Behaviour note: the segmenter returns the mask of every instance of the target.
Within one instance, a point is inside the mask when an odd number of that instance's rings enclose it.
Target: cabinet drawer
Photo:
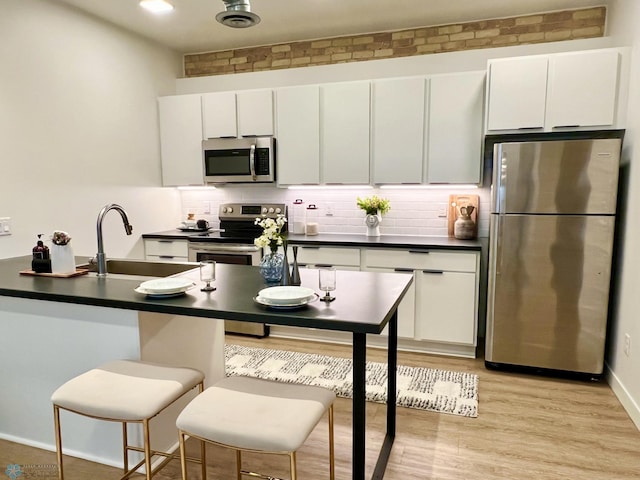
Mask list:
[[[356,248],[311,247],[301,247],[298,250],[297,259],[299,264],[328,264],[336,266],[352,266],[360,268],[360,250]],[[293,262],[293,253],[289,248],[289,260]]]
[[[158,262],[176,262],[180,263],[184,262],[188,262],[188,258],[183,256],[168,256],[164,255],[160,256],[161,255],[145,255],[145,260],[149,261]]]
[[[180,257],[188,258],[188,242],[184,240],[149,239],[144,241],[145,249],[145,256]]]
[[[365,267],[372,267],[402,268],[450,271],[469,272],[476,272],[477,266],[477,254],[475,253],[426,250],[400,250],[372,249],[366,251],[365,258]]]

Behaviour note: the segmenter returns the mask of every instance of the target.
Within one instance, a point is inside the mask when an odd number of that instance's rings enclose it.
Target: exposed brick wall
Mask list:
[[[561,11],[531,15],[438,26],[432,26],[400,31],[376,33],[231,50],[185,55],[184,61],[185,77],[193,77],[332,64],[467,50],[599,37],[604,35],[606,12],[605,6],[585,9]]]

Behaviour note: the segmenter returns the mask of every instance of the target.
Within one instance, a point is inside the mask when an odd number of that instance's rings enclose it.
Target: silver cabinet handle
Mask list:
[[[428,254],[431,252],[427,250],[409,250],[409,253],[412,254]]]
[[[441,270],[436,270],[426,269],[421,271],[423,272],[421,273],[428,274],[442,274],[445,272]]]
[[[412,273],[413,273],[414,270],[410,268],[394,268],[394,272]]]

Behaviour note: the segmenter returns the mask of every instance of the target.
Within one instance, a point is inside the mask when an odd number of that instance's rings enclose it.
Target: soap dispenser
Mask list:
[[[32,250],[32,270],[36,273],[52,273],[49,248],[45,245],[41,238],[44,234],[38,234],[38,240],[36,246]]]

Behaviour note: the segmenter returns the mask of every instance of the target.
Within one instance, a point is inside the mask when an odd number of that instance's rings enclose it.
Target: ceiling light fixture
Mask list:
[[[164,0],[142,0],[138,3],[141,7],[153,13],[165,13],[173,10],[174,6],[166,1]]]
[[[225,7],[225,11],[221,12],[216,15],[216,20],[223,25],[235,28],[246,28],[259,24],[261,19],[257,14],[251,12],[249,0],[223,0]]]

